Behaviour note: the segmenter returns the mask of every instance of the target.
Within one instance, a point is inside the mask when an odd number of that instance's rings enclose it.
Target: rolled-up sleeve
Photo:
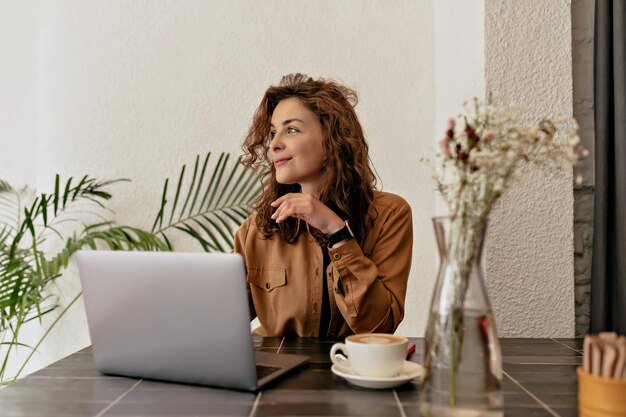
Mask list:
[[[411,264],[413,236],[411,208],[405,201],[404,204],[392,210],[383,222],[371,256],[365,256],[356,240],[352,239],[341,246],[329,249],[330,257],[333,267],[335,301],[348,326],[356,333],[382,332],[393,333],[404,317],[404,305],[407,285]]]

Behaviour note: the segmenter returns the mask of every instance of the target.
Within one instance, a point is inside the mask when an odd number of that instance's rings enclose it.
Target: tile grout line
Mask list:
[[[550,407],[531,392],[515,379],[511,377],[508,373],[503,370],[502,372],[525,392],[530,396],[549,412],[553,417],[562,417]]]
[[[119,396],[111,403],[104,409],[94,416],[95,417],[100,417],[115,405],[124,397],[138,385],[144,380],[142,379],[138,381],[131,387]]]
[[[256,412],[257,407],[263,392],[262,391],[258,393],[253,404],[253,405],[249,414],[249,417],[253,417]]]
[[[280,353],[280,351],[282,347],[283,343],[285,339],[285,338],[284,336],[281,340],[281,342],[278,348],[277,353]]]
[[[397,404],[399,408],[400,414],[401,417],[407,417],[404,410],[399,398],[395,389],[392,390]]]
[[[575,349],[562,343],[557,340],[553,338],[550,338],[550,340],[552,340],[557,343],[563,346],[580,354],[584,353],[582,351],[582,350]]]

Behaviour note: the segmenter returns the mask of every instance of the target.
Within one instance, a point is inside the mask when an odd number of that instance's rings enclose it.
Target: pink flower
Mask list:
[[[452,129],[455,127],[455,123],[456,123],[454,119],[452,118],[451,117],[448,121],[448,126],[451,130]]]
[[[451,156],[450,155],[450,151],[448,146],[450,142],[450,138],[447,136],[440,141],[440,143],[443,154],[447,157]]]
[[[477,143],[480,139],[480,138],[473,127],[469,124],[467,124],[465,128],[465,132],[467,133],[468,138],[473,144]]]

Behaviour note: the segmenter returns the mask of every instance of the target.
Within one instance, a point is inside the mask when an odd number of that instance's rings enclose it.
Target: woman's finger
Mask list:
[[[289,193],[280,197],[270,204],[270,205],[274,207],[278,207],[281,204],[286,200],[298,195],[298,194],[293,193]]]
[[[284,220],[285,214],[287,209],[292,205],[290,201],[283,201],[277,208],[273,215],[272,216],[273,219],[277,221],[282,217],[281,221]]]
[[[279,204],[275,206],[276,208],[274,212],[271,217],[272,219],[276,219],[277,217],[284,208],[285,200],[283,199]],[[274,205],[274,203],[271,204]]]
[[[300,203],[301,198],[301,194],[290,193],[284,196],[272,203],[272,206],[277,207],[271,218],[276,219],[287,207],[291,207],[292,205]],[[280,203],[276,205],[274,203]]]
[[[278,215],[276,216],[276,220],[284,221],[289,217],[293,217],[306,220],[315,214],[312,212],[310,207],[307,203],[301,199],[290,199],[282,203],[278,210]]]
[[[297,218],[303,214],[300,209],[298,205],[291,203],[284,203],[281,207],[280,212],[276,218],[276,222],[281,222],[285,220],[289,217],[295,217]]]
[[[272,205],[275,209],[274,213],[270,217],[278,223],[282,223],[290,217],[292,217],[304,220],[312,226],[318,228],[328,224],[330,220],[328,217],[329,213],[335,216],[327,207],[322,204],[315,198],[308,194],[302,193],[289,193],[276,200]]]

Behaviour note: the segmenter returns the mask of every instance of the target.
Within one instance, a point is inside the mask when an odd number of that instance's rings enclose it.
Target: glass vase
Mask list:
[[[481,265],[481,257],[486,229],[486,220],[466,217],[435,217],[433,221],[440,260],[440,266],[431,304],[425,339],[424,374],[420,390],[420,410],[424,416],[502,416],[503,399],[501,390],[502,374],[501,354],[491,307],[485,288]]]

